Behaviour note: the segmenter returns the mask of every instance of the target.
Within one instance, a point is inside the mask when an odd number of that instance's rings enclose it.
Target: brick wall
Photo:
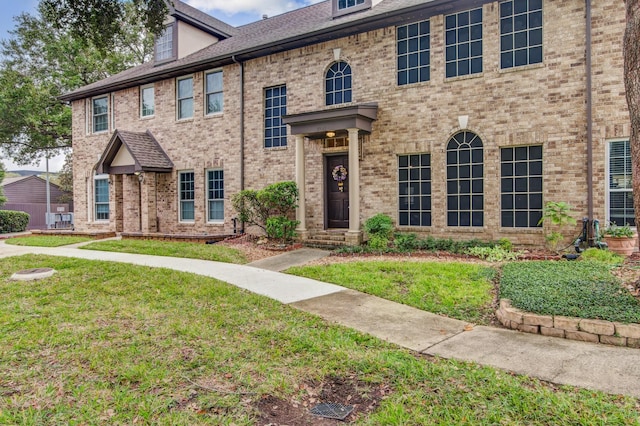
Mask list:
[[[287,148],[263,149],[264,87],[287,84],[289,114],[328,109],[324,104],[324,74],[334,60],[334,49],[341,50],[341,58],[353,67],[353,103],[378,102],[378,119],[365,146],[361,167],[361,221],[381,211],[397,220],[398,199],[397,178],[397,154],[430,153],[432,168],[432,228],[402,228],[442,237],[496,239],[505,237],[517,244],[543,244],[542,229],[500,228],[500,147],[537,144],[544,146],[544,201],[565,201],[574,206],[576,220],[587,215],[585,23],[584,3],[576,0],[544,1],[544,63],[506,71],[499,68],[499,10],[497,1],[484,6],[483,73],[471,77],[444,79],[444,16],[431,18],[431,81],[407,86],[396,86],[395,28],[386,28],[249,61],[245,65],[245,98],[246,188],[261,188],[273,182],[295,179],[294,136],[289,136]],[[205,224],[205,168],[224,167],[226,198],[239,190],[239,65],[224,68],[224,115],[203,118],[202,73],[194,74],[196,118],[178,123],[175,118],[175,79],[156,83],[156,117],[143,120],[138,115],[138,87],[115,93],[116,128],[133,131],[150,129],[174,163],[176,170],[196,170],[196,223],[178,224],[176,174],[158,174],[157,207],[160,231],[182,233],[229,231],[234,213],[227,201],[224,228]],[[613,0],[594,2],[593,31],[595,214],[601,219],[605,219],[605,141],[630,135],[622,75],[622,36],[624,29],[624,3]],[[484,227],[477,229],[446,226],[446,143],[459,129],[458,116],[469,116],[468,129],[478,134],[484,142]],[[92,229],[103,225],[86,223],[86,181],[111,134],[85,136],[83,102],[74,103],[74,162],[78,224]],[[320,141],[306,141],[307,193],[307,226],[311,231],[324,229],[323,156],[337,151],[324,149]],[[578,234],[578,227],[564,230],[566,234]],[[139,219],[125,215],[125,224]],[[125,193],[125,203],[130,198],[138,195]]]

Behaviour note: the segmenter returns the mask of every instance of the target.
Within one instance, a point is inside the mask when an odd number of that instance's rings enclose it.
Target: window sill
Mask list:
[[[186,123],[193,122],[195,120],[194,117],[189,117],[185,118],[178,118],[176,119],[176,123]]]
[[[211,221],[206,223],[207,226],[223,227],[225,224],[225,223],[224,221]]]
[[[412,88],[416,88],[430,85],[431,83],[431,79],[429,80],[420,82],[412,83],[408,83],[403,85],[399,85],[396,80],[395,84],[396,88],[396,90],[404,90]]]
[[[88,136],[99,136],[104,135],[109,133],[109,130],[105,130],[105,131],[96,132],[92,132],[88,133]]]
[[[195,220],[188,221],[184,221],[180,220],[179,223],[179,224],[186,225],[195,225]]]
[[[140,116],[140,119],[143,120],[147,120],[154,119],[155,117],[155,115],[150,115],[146,116]]]
[[[450,83],[460,81],[473,79],[477,78],[481,78],[484,76],[484,72],[480,72],[480,73],[451,77],[445,77],[444,82],[446,83]]]
[[[208,114],[203,117],[206,119],[211,119],[224,117],[224,113],[222,110],[221,112],[217,112]]]
[[[280,146],[278,147],[265,147],[264,150],[267,151],[286,151],[288,148],[288,146]]]
[[[514,233],[523,234],[521,233],[530,234],[542,234],[543,232],[543,228],[539,227],[532,228],[518,227],[500,227],[499,230],[502,233]]]
[[[486,232],[487,229],[484,226],[480,227],[474,227],[470,226],[466,227],[462,226],[455,227],[451,226],[447,226],[446,229],[448,232],[457,233],[481,233]]]
[[[506,68],[506,69],[501,68],[497,71],[501,74],[504,74],[514,72],[524,71],[542,68],[546,67],[545,66],[544,62],[541,62],[541,63],[525,65],[510,68]]]

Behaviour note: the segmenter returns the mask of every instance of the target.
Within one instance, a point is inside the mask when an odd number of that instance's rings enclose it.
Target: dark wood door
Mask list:
[[[349,186],[348,163],[348,156],[344,155],[338,156],[326,156],[326,165],[325,180],[326,184],[327,228],[349,228]],[[341,179],[344,175],[344,171],[346,171],[346,178]]]

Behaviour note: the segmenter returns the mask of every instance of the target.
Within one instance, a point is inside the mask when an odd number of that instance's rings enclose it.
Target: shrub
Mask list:
[[[377,234],[371,235],[367,244],[370,249],[374,251],[387,251],[389,243],[389,239],[387,237]]]
[[[517,260],[521,253],[508,250],[499,245],[494,247],[480,246],[471,247],[465,251],[466,254],[484,259],[491,262],[500,262]]]
[[[394,229],[392,220],[389,216],[380,213],[373,216],[365,221],[364,225],[364,229],[366,233],[370,236],[377,235],[389,239],[392,234]]]
[[[291,181],[286,181],[269,185],[261,190],[243,190],[232,197],[233,208],[238,212],[239,221],[249,225],[254,225],[264,230],[269,238],[279,238],[290,239],[295,236],[294,229],[298,222],[293,220],[298,198],[298,191],[296,183]]]
[[[397,233],[394,238],[394,243],[398,250],[405,252],[410,251],[416,250],[418,247],[418,243],[419,241],[417,235],[414,233]]]
[[[26,230],[29,222],[30,216],[28,213],[15,211],[0,210],[0,234],[5,233],[22,232]]]

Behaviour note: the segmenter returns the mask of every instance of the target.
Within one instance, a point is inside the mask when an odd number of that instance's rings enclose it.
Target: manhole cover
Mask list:
[[[340,420],[344,420],[354,409],[354,407],[350,405],[344,405],[336,403],[322,403],[313,407],[310,411],[312,414],[320,416],[326,418]]]
[[[25,281],[41,279],[51,277],[56,271],[51,268],[34,268],[15,272],[11,277],[12,280],[16,280]]]

